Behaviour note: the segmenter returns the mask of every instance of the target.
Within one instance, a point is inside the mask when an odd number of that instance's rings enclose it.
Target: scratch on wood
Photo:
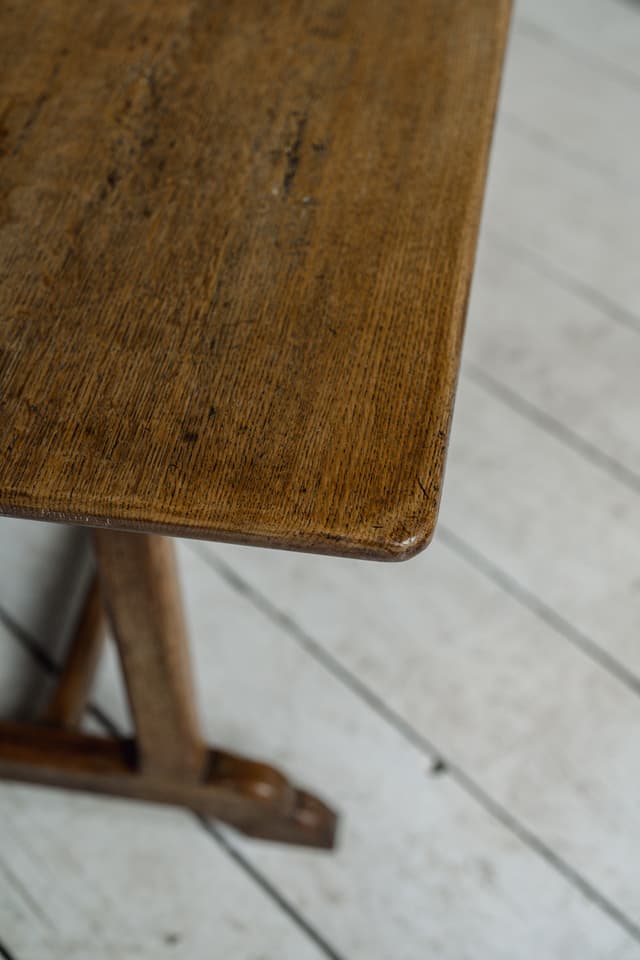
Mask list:
[[[289,192],[297,171],[300,161],[300,152],[304,137],[307,120],[306,114],[298,118],[294,140],[290,147],[286,150],[287,158],[287,163],[283,179],[283,196],[286,197]]]

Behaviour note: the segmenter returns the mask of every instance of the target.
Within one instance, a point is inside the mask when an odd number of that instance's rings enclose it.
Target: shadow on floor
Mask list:
[[[52,688],[56,666],[62,663],[67,646],[74,631],[93,572],[93,561],[89,537],[84,530],[60,527],[60,533],[43,539],[42,551],[34,555],[33,569],[28,568],[26,573],[32,590],[30,606],[23,617],[10,610],[4,611],[3,619],[14,639],[29,655],[16,661],[17,665],[11,676],[11,698],[4,711],[13,719],[35,719],[45,707]]]

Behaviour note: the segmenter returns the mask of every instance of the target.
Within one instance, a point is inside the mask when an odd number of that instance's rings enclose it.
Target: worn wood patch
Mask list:
[[[381,558],[409,557],[428,541],[434,528],[508,11],[508,0],[420,0],[215,4],[201,0],[109,0],[97,5],[78,0],[26,2],[0,10],[2,146],[0,208],[1,342],[0,513]]]

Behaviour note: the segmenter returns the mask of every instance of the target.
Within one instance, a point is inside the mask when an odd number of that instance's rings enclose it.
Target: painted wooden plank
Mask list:
[[[246,958],[299,957],[309,960],[325,956],[213,841],[208,840],[187,814],[172,810],[34,788],[0,785],[0,810],[5,838],[0,851],[0,930],[3,941],[19,960],[51,960],[86,957],[125,960],[166,957],[204,960],[213,956]]]
[[[47,635],[49,654],[54,657],[58,656],[80,611],[85,591],[88,586],[91,566],[89,540],[86,533],[76,528],[46,523],[26,522],[18,519],[0,518],[1,600],[6,611],[28,631],[37,636]]]
[[[549,43],[558,43],[569,57],[581,56],[587,59],[594,71],[614,73],[623,82],[640,87],[640,65],[638,57],[640,46],[640,18],[635,0],[591,0],[587,3],[582,0],[563,0],[562,4],[554,0],[519,0],[516,9],[516,15],[520,20],[541,31]]]
[[[578,933],[573,912],[562,921],[553,901],[559,893],[560,877],[478,807],[452,778],[430,775],[425,757],[287,635],[281,625],[257,616],[244,598],[215,585],[188,557],[189,545],[181,553],[193,635],[197,638],[197,658],[204,715],[212,736],[216,729],[233,746],[265,753],[315,789],[325,789],[345,815],[339,855],[323,859],[253,844],[241,844],[344,954],[372,957],[437,955],[441,957],[474,955],[513,956],[527,943],[551,957]],[[365,681],[377,664],[378,677],[394,677],[397,683],[377,687],[391,710],[406,692],[416,711],[425,706],[439,683],[430,670],[444,653],[424,664],[425,622],[415,601],[398,622],[395,613],[406,598],[389,588],[393,601],[388,632],[370,621],[384,610],[369,583],[361,594],[345,570],[371,571],[378,589],[385,592],[384,566],[336,561],[237,549],[233,555],[274,571],[291,562],[298,576],[284,580],[286,610],[294,614],[310,600],[312,636],[322,635],[323,647],[350,666],[348,651],[366,661],[355,665],[354,674]],[[452,650],[453,668],[437,698],[442,712],[464,718],[467,736],[460,735],[460,751],[482,770],[489,754],[502,755],[498,748],[475,761],[472,729],[492,712],[493,700],[485,697],[470,711],[463,695],[476,680],[491,635],[480,627],[474,669],[465,675],[456,641],[470,642],[457,625],[442,642]],[[493,661],[495,701],[511,702],[510,721],[518,727],[517,713],[527,711],[515,694],[529,664],[516,661],[525,655],[524,644],[516,644],[511,664]],[[547,678],[539,672],[536,679],[551,688],[558,673],[589,661],[563,648]],[[520,611],[510,610],[510,628],[503,630],[501,649],[513,649],[513,629],[526,626]],[[448,587],[447,611],[459,610],[459,591],[443,576]],[[311,570],[334,577],[330,592],[320,590]],[[549,701],[535,715],[530,707],[528,736],[543,718]],[[410,650],[402,642],[412,624],[416,645]],[[451,906],[454,902],[465,904],[465,923]],[[548,882],[550,902],[542,906],[538,898]],[[335,614],[343,604],[351,613],[346,623]],[[436,730],[434,716],[422,729],[428,737]],[[482,599],[487,612],[496,602],[495,593]],[[439,588],[446,589],[441,580],[430,593],[432,609]],[[378,647],[374,651],[368,625],[377,631]],[[634,717],[640,733],[640,705]],[[363,912],[368,918],[366,931],[361,924]],[[555,638],[550,638],[549,651],[556,650]],[[202,545],[197,550],[226,550]]]
[[[533,31],[516,16],[514,20],[501,100],[500,121],[515,133],[561,155],[567,161],[605,177],[612,188],[637,193],[637,156],[640,145],[640,126],[637,121],[640,99],[640,74],[637,88],[621,82],[617,75],[596,70],[589,58],[569,57],[564,47],[550,42],[545,33]],[[640,25],[640,16],[629,18]]]
[[[569,444],[584,441],[584,454],[630,486],[640,490],[640,437],[636,416],[640,401],[640,380],[637,375],[640,358],[640,332],[613,322],[602,308],[540,273],[539,266],[507,242],[500,243],[487,236],[478,258],[476,280],[471,300],[465,347],[466,371],[472,375],[482,373],[535,407],[524,414],[535,417],[537,410],[554,420],[547,428],[562,434],[565,427]]]
[[[640,923],[640,867],[623,849],[640,842],[640,809],[634,799],[640,786],[640,758],[636,746],[640,733],[640,700],[617,680],[455,554],[436,545],[428,553],[405,566],[388,571],[376,566],[277,556],[206,546],[288,615],[346,670],[437,747],[604,895]],[[509,785],[519,779],[529,784],[528,804]],[[608,825],[616,823],[617,842],[612,843]],[[499,777],[504,763],[511,779]]]
[[[63,654],[71,632],[80,612],[93,567],[90,539],[87,531],[62,525],[0,517],[0,606],[13,622],[28,635],[38,638],[52,662],[62,663]],[[34,678],[34,687],[23,700],[21,713],[35,715],[45,702],[51,685],[39,682]],[[113,643],[106,646],[99,670],[119,674]],[[114,688],[114,694],[119,696],[119,713],[123,714],[128,711],[123,686],[119,682]],[[16,710],[9,700],[1,700],[6,706]]]
[[[627,941],[619,950],[615,952],[611,958],[611,960],[637,960],[638,956],[640,956],[640,947],[636,941]]]
[[[640,312],[640,287],[637,281],[637,266],[640,256],[640,232],[636,229],[640,215],[640,191],[618,190],[597,172],[580,167],[557,152],[550,152],[547,146],[498,124],[485,209],[485,228],[499,231],[502,237],[531,249],[552,266],[608,298],[617,307],[638,316]]]
[[[624,931],[479,806],[450,778],[431,773],[431,759],[401,736],[358,697],[331,676],[281,629],[259,615],[245,599],[239,598],[192,553],[192,545],[180,549],[192,630],[196,638],[196,664],[203,716],[209,733],[230,747],[268,756],[314,788],[323,789],[345,812],[340,849],[335,857],[231,839],[343,956],[418,959],[427,953],[447,958],[484,955],[493,957],[562,956],[571,944],[585,957],[609,957],[630,941]],[[117,715],[119,699],[114,697],[115,679],[107,669],[101,676],[98,694],[102,706]],[[54,831],[77,814],[60,793],[63,809],[51,818]],[[101,835],[115,859],[122,840],[107,828]],[[136,812],[128,821],[128,805],[118,805],[118,825],[126,821],[139,828]],[[43,797],[39,817],[46,822],[50,792],[32,790],[28,793]],[[100,813],[96,808],[86,833],[100,835]],[[150,871],[161,886],[165,866],[155,858]],[[111,802],[76,798],[75,803],[102,804],[110,810]],[[199,844],[195,854],[187,847],[180,864],[201,853]],[[298,953],[263,952],[265,956],[294,956]],[[103,880],[99,890],[109,896],[111,887]],[[361,569],[380,570],[391,568],[361,564]],[[113,909],[107,902],[105,925]],[[177,855],[169,843],[168,858]],[[165,931],[166,923],[149,928]],[[252,551],[269,561],[266,552]],[[145,846],[140,857],[150,856]]]
[[[34,668],[34,659],[23,647],[12,640],[4,624],[0,623],[0,715],[5,715],[17,719],[34,719],[39,705],[44,704],[51,689],[51,681],[46,672]]]
[[[622,468],[617,472],[633,485],[640,467],[640,449],[634,413],[640,398],[637,369],[640,352],[640,319],[627,316],[612,315],[604,298],[584,288],[569,289],[551,259],[536,258],[513,242],[516,236],[528,242],[527,227],[532,210],[531,179],[523,175],[519,180],[493,176],[471,306],[464,354],[496,379],[585,440],[593,449],[589,453],[597,460],[598,449]],[[618,78],[597,72],[588,58],[568,57],[565,49],[524,28],[516,16],[510,49],[494,160],[507,169],[521,154],[523,137],[537,139],[534,149],[547,154],[544,180],[535,199],[544,201],[556,178],[564,185],[570,179],[572,165],[591,167],[591,174],[605,176],[606,186],[593,177],[593,192],[584,205],[588,212],[608,203],[608,191],[617,192],[624,203],[637,197],[636,157],[640,148],[640,127],[634,120],[640,113],[640,90],[621,84]],[[605,10],[611,18],[613,4],[581,6],[581,17],[572,19],[572,36]],[[507,201],[518,221],[509,237],[496,234],[504,224],[499,212]],[[572,221],[557,210],[550,213],[568,245],[571,241]],[[623,233],[612,237],[612,257],[628,258],[627,239]],[[636,290],[636,268],[627,262],[630,281]],[[625,16],[632,26],[640,21],[629,9]],[[600,278],[606,291],[610,279],[602,270]],[[582,264],[576,260],[575,269],[582,274]],[[555,253],[553,243],[543,256]]]
[[[0,940],[18,960],[52,960],[87,957],[128,959],[167,957],[194,959],[229,956],[254,960],[260,957],[301,957],[312,960],[325,956],[209,837],[190,815],[170,809],[0,782]],[[0,714],[13,716],[35,685],[42,686],[42,671],[0,624]],[[14,540],[11,555],[20,554],[26,567],[39,562],[28,546]]]
[[[458,398],[441,521],[503,571],[533,593],[597,645],[640,677],[640,591],[638,583],[638,529],[640,518],[640,497],[551,435],[518,414],[468,380],[463,380]]]

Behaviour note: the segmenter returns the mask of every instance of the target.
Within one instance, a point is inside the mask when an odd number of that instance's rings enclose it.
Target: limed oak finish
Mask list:
[[[436,517],[507,20],[508,0],[423,0],[236,3],[199,0],[23,0],[0,7],[1,76],[0,309],[1,324],[0,512],[21,516],[382,559],[410,557],[430,540]]]
[[[257,3],[195,0],[26,0],[0,8],[0,513],[93,526],[99,577],[92,586],[57,689],[40,725],[0,724],[0,776],[182,805],[265,838],[330,848],[334,841],[335,815],[322,801],[292,786],[277,769],[208,747],[201,737],[191,684],[185,630],[169,534],[378,559],[407,559],[428,543],[435,525],[508,12],[508,0],[414,0]],[[136,731],[135,740],[89,737],[76,731],[102,645],[105,614],[117,643]]]

